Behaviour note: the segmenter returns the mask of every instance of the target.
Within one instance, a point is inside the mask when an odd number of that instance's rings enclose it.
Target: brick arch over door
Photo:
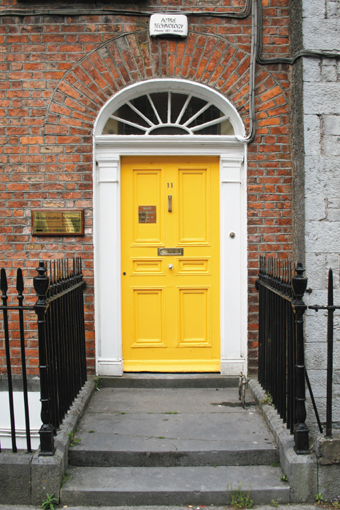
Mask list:
[[[45,143],[72,144],[87,144],[92,133],[93,124],[102,106],[118,91],[128,85],[148,79],[165,77],[186,79],[205,84],[226,96],[236,107],[246,127],[248,126],[249,68],[250,58],[248,53],[233,45],[218,35],[192,32],[184,41],[153,39],[149,37],[148,31],[143,30],[109,40],[87,55],[71,68],[60,81],[51,98],[44,127]],[[258,102],[267,102],[269,98],[280,98],[273,107],[286,103],[283,91],[274,78],[263,68],[257,75]],[[278,124],[270,113],[262,111],[259,115],[260,123],[264,123],[264,117],[268,118],[270,125]],[[80,150],[84,153],[84,145]]]

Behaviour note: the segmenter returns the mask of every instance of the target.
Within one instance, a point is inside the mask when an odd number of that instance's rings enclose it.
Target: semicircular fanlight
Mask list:
[[[227,115],[212,103],[192,95],[168,91],[146,94],[128,101],[111,115],[106,123],[102,133],[104,135],[212,135],[234,135],[234,129]]]

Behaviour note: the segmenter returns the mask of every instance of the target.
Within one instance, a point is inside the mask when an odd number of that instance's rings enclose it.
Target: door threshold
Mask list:
[[[139,372],[138,373],[124,372],[123,376],[119,377],[100,377],[100,387],[115,387],[138,388],[225,388],[238,387],[239,383],[239,376],[226,376],[219,373],[161,373]]]

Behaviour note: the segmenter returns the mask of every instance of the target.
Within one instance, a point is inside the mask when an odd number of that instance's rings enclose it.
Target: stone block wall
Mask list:
[[[334,274],[335,304],[340,305],[339,271],[340,236],[340,61],[332,58],[304,58],[303,63],[303,102],[304,124],[305,178],[305,228],[306,274],[309,279],[308,285],[312,292],[306,300],[307,304],[327,305],[327,287],[328,269],[332,267]],[[305,49],[336,51],[340,52],[340,5],[338,1],[330,0],[303,0],[303,45]],[[306,354],[308,370],[322,420],[325,419],[326,373],[327,353],[326,348],[327,318],[325,313],[321,312],[308,311],[306,322]],[[334,362],[334,394],[333,417],[340,424],[340,313],[335,311]],[[312,416],[313,412],[310,406],[308,415]]]

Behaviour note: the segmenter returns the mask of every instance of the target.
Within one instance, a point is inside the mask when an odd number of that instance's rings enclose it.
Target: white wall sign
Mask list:
[[[153,14],[150,18],[150,36],[169,35],[173,35],[182,37],[186,37],[188,33],[188,25],[187,16],[183,15],[159,14]]]

